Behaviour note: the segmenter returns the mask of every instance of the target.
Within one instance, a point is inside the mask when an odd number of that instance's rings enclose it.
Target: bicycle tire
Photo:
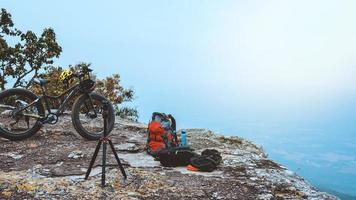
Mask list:
[[[88,99],[87,95],[91,95],[90,96],[92,100],[96,100],[100,102],[106,101],[110,102],[110,101],[101,95],[100,95],[96,93],[89,93],[91,94],[84,94],[79,97],[75,102],[73,105],[72,109],[72,113],[71,118],[72,116],[72,122],[75,129],[81,136],[89,140],[96,140],[100,139],[103,135],[103,132],[96,133],[92,133],[86,130],[82,125],[79,118],[81,106]],[[111,132],[114,127],[115,119],[114,109],[111,103],[110,104],[109,108],[108,113],[109,111],[108,118],[108,131]]]
[[[7,130],[5,130],[0,127],[0,137],[2,137],[13,141],[17,141],[26,139],[32,136],[40,130],[41,126],[40,122],[39,124],[39,119],[37,119],[37,120],[33,127],[26,131],[20,134],[14,134]],[[20,95],[27,98],[31,101],[36,101],[34,100],[38,99],[37,95],[28,90],[20,88],[14,88],[6,90],[0,92],[0,102],[6,98],[17,95]],[[40,101],[35,104],[35,106],[40,116],[44,116],[45,115],[45,111],[43,106],[40,102]]]

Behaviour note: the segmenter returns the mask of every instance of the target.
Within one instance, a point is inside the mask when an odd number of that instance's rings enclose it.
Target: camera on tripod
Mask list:
[[[103,112],[104,126],[103,135],[99,140],[95,150],[88,169],[85,178],[87,180],[89,176],[95,162],[97,156],[100,149],[101,145],[103,145],[102,167],[101,186],[104,187],[106,186],[106,161],[107,143],[109,143],[109,145],[115,157],[121,172],[125,181],[127,178],[127,176],[125,171],[121,163],[117,153],[112,142],[109,137],[110,130],[109,132],[108,129],[108,119],[109,111],[108,111],[110,104],[108,101],[104,101],[103,104]]]

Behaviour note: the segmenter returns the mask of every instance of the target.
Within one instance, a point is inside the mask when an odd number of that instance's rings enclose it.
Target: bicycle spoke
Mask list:
[[[14,134],[21,134],[32,128],[37,121],[40,117],[38,114],[37,108],[33,105],[31,105],[31,100],[23,96],[19,95],[9,96],[1,99],[0,104],[0,119],[2,123],[0,124],[0,128],[6,131],[10,132]]]
[[[83,128],[87,131],[93,134],[101,134],[103,130],[102,108],[101,102],[93,100],[92,99],[92,103],[88,100],[83,103],[80,108],[79,120]]]

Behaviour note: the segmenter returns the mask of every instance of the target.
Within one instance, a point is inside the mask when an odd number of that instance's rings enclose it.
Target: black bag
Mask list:
[[[190,160],[190,164],[195,167],[199,169],[199,171],[208,172],[215,170],[222,160],[222,158],[220,154],[217,150],[213,149],[205,149],[200,156],[196,156],[191,158]]]
[[[198,155],[192,151],[194,150],[188,147],[174,147],[172,148],[160,150],[157,154],[157,158],[163,166],[168,167],[186,166],[190,164],[190,161],[192,157],[197,156]]]

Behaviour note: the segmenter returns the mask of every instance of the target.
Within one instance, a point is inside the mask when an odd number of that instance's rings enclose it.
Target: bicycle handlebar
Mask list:
[[[73,77],[78,78],[82,78],[86,76],[86,75],[90,75],[90,72],[94,71],[93,70],[89,68],[85,68],[87,69],[82,69],[81,71],[77,71],[73,73]]]

